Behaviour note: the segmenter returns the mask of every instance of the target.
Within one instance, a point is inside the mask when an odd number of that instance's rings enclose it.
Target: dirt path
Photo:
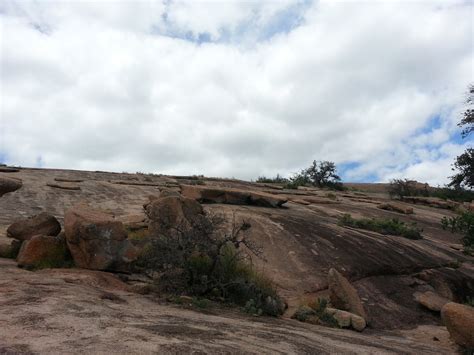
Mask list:
[[[7,259],[0,259],[0,353],[42,353],[46,354],[83,353],[114,353],[209,353],[363,353],[447,353],[452,352],[452,348],[439,343],[427,344],[419,339],[411,339],[400,333],[367,331],[361,334],[352,331],[332,329],[286,320],[267,318],[256,318],[238,314],[212,315],[158,303],[147,297],[128,292],[125,284],[110,274],[83,270],[67,269],[31,272],[16,268],[15,262]],[[118,297],[111,297],[110,293]]]

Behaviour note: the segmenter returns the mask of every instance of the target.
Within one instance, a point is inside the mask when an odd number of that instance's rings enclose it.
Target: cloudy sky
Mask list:
[[[2,0],[0,4],[1,71],[0,161],[16,165],[116,171],[192,174],[250,179],[261,175],[290,174],[310,164],[313,159],[335,161],[345,181],[386,181],[395,177],[406,177],[437,184],[445,184],[453,158],[473,143],[461,139],[457,125],[467,87],[473,80],[473,3],[469,1],[194,1],[56,1]]]

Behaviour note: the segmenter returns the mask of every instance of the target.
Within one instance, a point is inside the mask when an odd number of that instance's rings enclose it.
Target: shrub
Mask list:
[[[339,220],[339,225],[346,226],[373,231],[383,234],[390,235],[401,236],[410,239],[422,239],[421,234],[422,230],[417,228],[415,223],[408,225],[406,223],[395,218],[392,219],[388,218],[374,219],[376,218],[368,219],[367,218],[357,219],[353,218],[350,214],[344,214]]]
[[[241,234],[251,226],[245,221],[237,227],[234,220],[231,233],[227,234],[222,232],[221,225],[223,221],[223,217],[210,215],[197,220],[190,228],[177,228],[168,235],[151,236],[149,243],[135,265],[136,270],[154,275],[158,275],[157,282],[162,291],[178,294],[185,293],[199,297],[208,297],[216,299],[222,299],[250,309],[256,308],[254,314],[264,314],[276,316],[283,313],[284,305],[277,293],[274,283],[264,275],[256,271],[250,261],[247,254],[243,252],[241,246],[245,245],[248,250],[260,258],[262,250],[249,241]]]
[[[315,322],[319,324],[328,326],[333,327],[339,327],[338,323],[334,316],[326,312],[327,305],[328,303],[326,299],[322,299],[318,298],[316,302],[310,302],[309,304],[300,306],[297,310],[292,317],[293,318],[303,322],[305,322],[314,317]]]
[[[281,176],[282,175],[277,174],[276,177],[272,178],[268,178],[264,176],[261,176],[257,178],[256,182],[261,183],[288,183],[288,179]]]
[[[474,250],[474,212],[464,211],[457,216],[453,217],[444,217],[441,221],[443,229],[450,229],[452,233],[457,232],[464,234],[463,235],[462,241],[465,253],[472,254]]]
[[[430,196],[439,198],[445,200],[451,200],[461,202],[469,202],[474,200],[474,191],[461,188],[451,188],[445,187],[443,188],[435,188],[430,191]]]

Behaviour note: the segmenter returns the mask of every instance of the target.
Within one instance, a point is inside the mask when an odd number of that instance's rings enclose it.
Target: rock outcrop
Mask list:
[[[338,271],[331,267],[328,274],[328,281],[330,301],[331,305],[335,308],[347,311],[355,314],[367,320],[367,315],[365,311],[361,300],[356,290],[345,277],[341,275]]]
[[[114,220],[114,217],[108,214],[91,208],[86,205],[77,205],[67,211],[65,215],[65,231],[67,244],[75,263],[78,267],[97,270],[113,270],[124,261],[122,258],[124,251],[130,249],[130,244],[127,240],[127,234],[121,221]]]
[[[153,235],[164,234],[169,234],[174,228],[188,228],[198,221],[198,219],[204,215],[204,212],[201,205],[195,200],[183,197],[169,196],[170,197],[159,198],[152,201],[146,205],[146,213],[150,221],[149,226],[150,233]]]
[[[187,185],[181,185],[181,194],[185,197],[196,200],[201,203],[217,203],[239,205],[251,205],[265,207],[280,207],[287,202],[287,199],[266,193],[247,190],[243,190],[227,188],[210,187]]]
[[[420,293],[415,295],[416,300],[423,306],[433,311],[440,312],[442,308],[446,303],[450,302],[450,300],[439,295],[431,291],[426,291],[428,292]]]
[[[449,302],[443,306],[441,313],[442,319],[448,330],[452,339],[458,344],[464,347],[472,349],[474,348],[474,307],[472,307],[452,302]]]
[[[404,214],[413,214],[413,208],[399,204],[390,202],[386,203],[384,203],[377,206],[380,209],[396,212]]]
[[[425,205],[436,208],[453,210],[461,206],[461,203],[449,200],[443,200],[438,198],[430,197],[407,196],[403,198],[403,201],[412,203]]]
[[[22,181],[18,179],[13,179],[0,176],[0,197],[7,193],[15,191],[21,188],[22,186]]]
[[[30,217],[26,219],[18,220],[8,227],[7,232],[7,237],[12,238],[19,240],[28,240],[35,235],[39,234],[49,236],[57,236],[61,230],[61,226],[57,219],[53,216],[45,212],[43,212],[35,216]]]
[[[36,235],[30,239],[23,242],[17,257],[18,266],[28,268],[45,268],[60,267],[64,265],[66,258],[68,254],[65,239],[63,235],[56,236]]]

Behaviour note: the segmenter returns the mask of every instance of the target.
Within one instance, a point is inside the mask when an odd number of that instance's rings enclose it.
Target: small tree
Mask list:
[[[454,171],[458,171],[458,173],[452,176],[449,186],[457,188],[463,188],[474,189],[474,148],[468,148],[464,153],[457,157],[452,170]],[[467,108],[463,113],[463,117],[458,125],[464,129],[461,131],[462,138],[467,138],[474,130],[474,83],[469,86],[466,100]]]
[[[458,188],[466,187],[470,189],[474,188],[474,148],[468,148],[464,153],[457,157],[454,166],[453,170],[459,172],[451,177],[451,183],[448,185]]]
[[[318,187],[331,186],[338,184],[340,184],[341,179],[340,178],[336,171],[336,167],[334,163],[329,161],[313,161],[312,165],[306,170],[306,172],[313,185]]]
[[[337,189],[342,189],[343,187],[334,162],[326,161],[318,161],[314,160],[310,167],[304,169],[299,173],[295,174],[290,180],[289,187],[295,188],[299,186],[309,185],[319,187],[327,187]]]

